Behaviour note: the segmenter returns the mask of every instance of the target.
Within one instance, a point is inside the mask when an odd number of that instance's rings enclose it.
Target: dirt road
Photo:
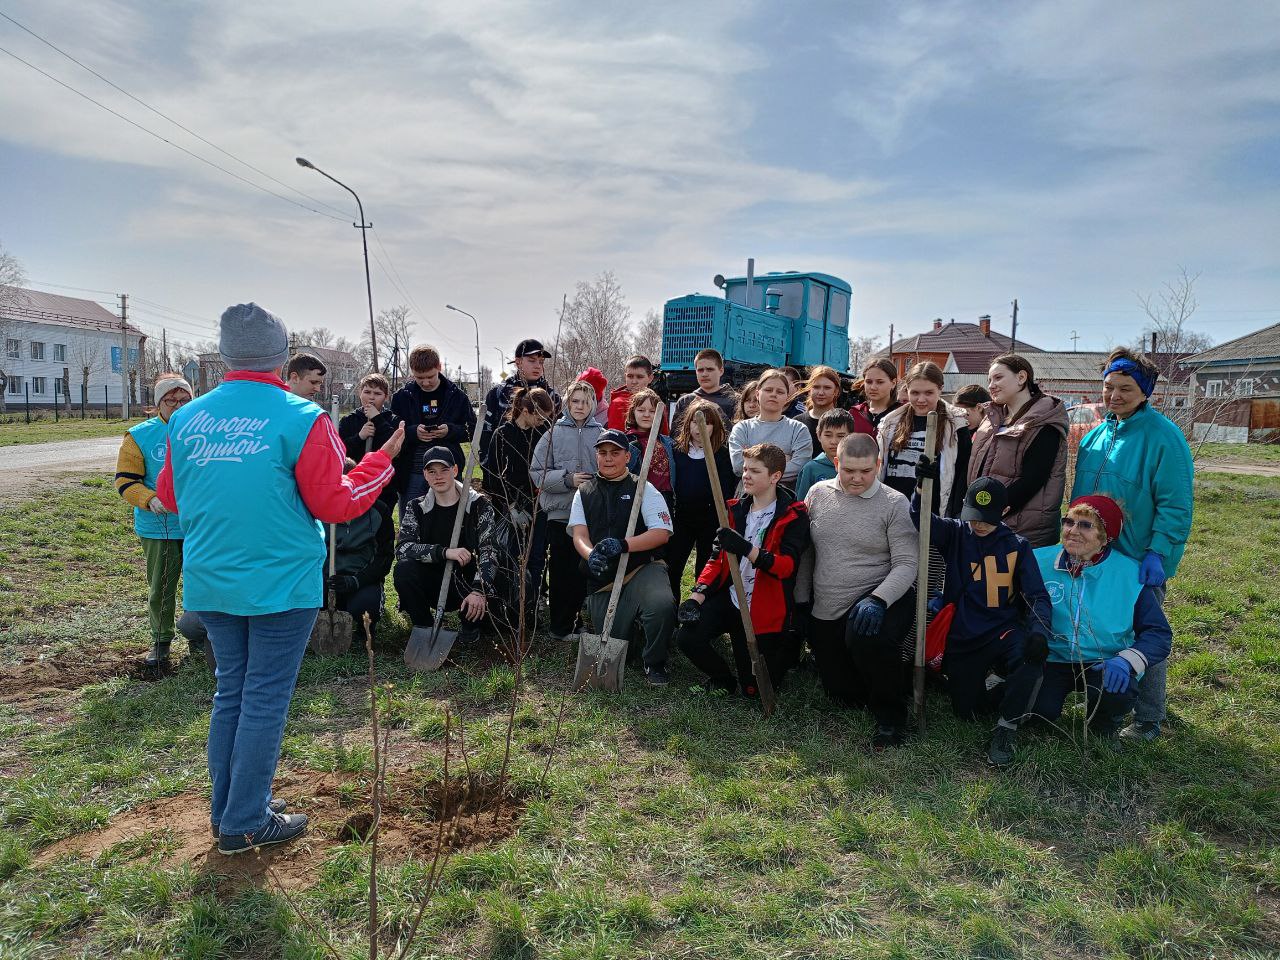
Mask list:
[[[1195,471],[1220,472],[1255,476],[1280,477],[1280,463],[1254,463],[1211,460],[1199,460],[1195,462]]]
[[[68,475],[98,473],[114,476],[116,460],[121,441],[121,437],[104,437],[38,444],[22,445],[0,448],[0,497],[31,496],[32,486],[62,482]]]

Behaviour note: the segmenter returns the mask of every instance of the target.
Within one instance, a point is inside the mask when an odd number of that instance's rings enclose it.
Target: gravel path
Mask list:
[[[72,474],[99,473],[113,477],[121,437],[107,437],[15,446],[0,448],[0,497],[31,497],[32,487],[60,482]]]

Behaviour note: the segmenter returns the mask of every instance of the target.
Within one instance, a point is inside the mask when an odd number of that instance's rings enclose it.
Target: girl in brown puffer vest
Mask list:
[[[1022,356],[1008,353],[993,360],[989,370],[989,390],[993,399],[985,405],[985,416],[974,435],[968,473],[969,483],[984,475],[1002,480],[1009,492],[1009,511],[1003,522],[1036,547],[1057,544],[1065,481],[1068,423],[1066,408],[1061,399],[1045,394],[1035,382],[1032,365]]]

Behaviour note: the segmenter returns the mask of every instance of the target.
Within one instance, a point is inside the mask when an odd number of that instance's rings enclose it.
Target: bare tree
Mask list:
[[[21,288],[26,281],[25,273],[20,261],[0,245],[0,414],[6,412],[6,403],[8,367],[8,351],[4,342],[11,338],[17,339],[15,331],[19,325],[9,312],[11,308],[18,305],[21,297]]]
[[[849,338],[849,370],[855,376],[859,375],[863,367],[867,363],[871,356],[882,348],[881,338],[877,336],[868,336],[854,337]]]
[[[295,344],[300,347],[310,347],[332,348],[336,337],[333,331],[323,326],[298,331],[295,337]]]
[[[567,380],[591,365],[600,369],[611,383],[621,382],[625,361],[633,352],[630,325],[631,312],[615,275],[610,271],[604,271],[592,282],[577,282],[574,300],[568,302],[563,320],[563,331],[560,341],[557,369]]]
[[[662,347],[663,319],[662,312],[655,308],[650,308],[646,313],[642,321],[637,325],[632,345],[635,353],[645,355],[657,366],[660,362]]]
[[[1164,284],[1161,290],[1154,294],[1137,294],[1138,300],[1147,318],[1138,348],[1160,353],[1187,354],[1197,353],[1209,348],[1214,343],[1209,335],[1189,329],[1189,324],[1199,305],[1194,290],[1199,274],[1190,274],[1185,267],[1180,267],[1178,278]],[[1155,334],[1154,349],[1151,334]]]
[[[357,357],[363,367],[377,370],[385,375],[392,374],[392,363],[397,345],[399,350],[398,371],[406,369],[406,358],[412,343],[412,332],[417,323],[409,319],[410,308],[404,304],[381,310],[375,321],[379,357],[373,358],[370,343],[370,333],[367,328],[362,331]]]
[[[72,376],[80,376],[81,398],[86,402],[91,402],[93,398],[88,396],[91,378],[104,366],[105,352],[102,338],[82,334],[72,339],[68,346],[69,368]]]

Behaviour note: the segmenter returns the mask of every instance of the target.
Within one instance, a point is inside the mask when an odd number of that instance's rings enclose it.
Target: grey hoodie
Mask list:
[[[540,489],[539,506],[550,520],[567,521],[575,490],[567,481],[576,472],[596,473],[594,443],[603,429],[593,415],[580,425],[566,412],[539,441],[535,449],[530,469],[530,480]]]

